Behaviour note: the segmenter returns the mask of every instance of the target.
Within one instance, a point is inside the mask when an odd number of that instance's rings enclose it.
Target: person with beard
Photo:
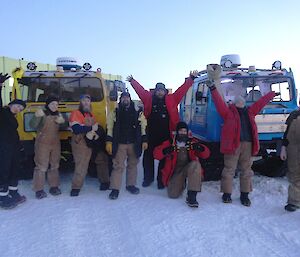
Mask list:
[[[168,91],[163,83],[157,83],[153,93],[144,89],[145,88],[135,80],[132,75],[127,77],[127,81],[129,81],[143,103],[145,116],[147,120],[147,131],[149,147],[145,152],[143,158],[144,176],[143,187],[147,187],[151,185],[154,180],[154,162],[153,151],[155,147],[171,137],[176,128],[176,125],[179,121],[178,105],[193,83],[194,79],[198,76],[198,71],[193,71],[185,81],[183,85],[178,88],[173,94],[168,94]],[[164,165],[164,159],[159,162],[157,181],[158,190],[164,188],[161,177],[161,171]]]
[[[165,158],[165,165],[162,170],[162,180],[167,189],[169,198],[179,198],[185,188],[187,178],[187,195],[186,202],[188,206],[198,208],[197,193],[201,191],[201,183],[202,177],[201,166],[198,158],[204,159],[209,158],[210,152],[208,148],[197,140],[188,136],[188,125],[184,122],[178,122],[176,129],[176,136],[171,140],[167,140],[154,149],[154,158],[160,160]]]
[[[85,138],[86,134],[91,131],[98,131],[98,123],[95,122],[95,118],[91,111],[91,99],[90,95],[82,95],[80,98],[80,102],[79,109],[72,112],[69,119],[70,126],[72,130],[73,134],[71,142],[73,156],[75,164],[75,168],[74,175],[72,181],[72,189],[70,193],[71,196],[74,197],[78,196],[83,185],[88,169],[92,153],[92,148],[88,147]]]
[[[37,199],[41,199],[47,197],[47,194],[44,190],[45,178],[47,172],[47,178],[50,188],[49,193],[54,196],[62,194],[59,188],[59,168],[61,153],[61,147],[59,133],[59,126],[66,121],[58,111],[59,100],[57,96],[52,95],[47,98],[45,108],[43,109],[38,109],[30,122],[30,126],[38,131],[35,141],[35,155],[34,160],[36,166],[34,170],[33,181],[33,188]]]
[[[224,101],[217,88],[220,84],[221,70],[221,66],[216,64],[207,64],[208,83],[216,109],[225,122],[222,128],[220,143],[221,153],[224,153],[224,168],[222,172],[221,183],[221,191],[223,192],[222,201],[225,203],[231,203],[232,201],[231,197],[234,174],[238,166],[241,172],[240,177],[240,200],[242,205],[250,207],[251,202],[248,196],[252,189],[252,180],[253,172],[251,168],[252,166],[252,157],[258,153],[259,149],[258,131],[255,120],[255,116],[278,94],[280,93],[270,92],[262,97],[251,105],[246,107],[246,100],[241,96],[237,96],[232,104],[227,105]]]
[[[20,152],[21,148],[19,136],[17,129],[18,129],[18,123],[16,117],[17,114],[23,111],[26,107],[26,103],[20,99],[16,99],[10,102],[7,106],[3,106],[1,94],[3,83],[11,77],[6,74],[4,75],[0,72],[0,162],[1,166],[0,171],[0,208],[9,209],[16,207],[17,205],[26,201],[26,197],[19,194],[18,189],[18,172],[20,168]]]
[[[110,184],[111,191],[109,198],[113,200],[118,198],[122,180],[122,174],[125,168],[125,162],[127,162],[126,172],[127,170],[126,179],[126,190],[133,194],[139,194],[140,190],[136,187],[137,173],[137,165],[143,150],[146,150],[148,146],[147,142],[146,131],[147,122],[142,112],[136,110],[133,102],[128,92],[123,92],[118,106],[114,111],[110,113],[107,123],[107,138],[106,149],[109,154],[112,155],[113,161],[113,170],[111,175]]]

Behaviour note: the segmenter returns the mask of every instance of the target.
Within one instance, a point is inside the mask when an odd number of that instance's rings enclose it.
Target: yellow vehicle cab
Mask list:
[[[16,68],[12,73],[14,80],[12,95],[12,99],[17,98],[21,99],[27,102],[27,108],[17,117],[19,125],[19,135],[24,147],[24,153],[25,165],[29,165],[27,161],[32,162],[32,158],[34,153],[34,140],[36,136],[36,131],[30,127],[30,121],[37,109],[44,108],[47,97],[52,94],[56,95],[60,98],[59,109],[66,121],[60,128],[60,137],[62,144],[62,152],[68,155],[70,152],[69,142],[71,137],[71,131],[69,127],[68,118],[73,110],[78,109],[80,96],[84,94],[90,94],[92,101],[92,111],[95,116],[97,122],[106,129],[106,121],[107,113],[115,107],[118,96],[118,91],[125,91],[125,83],[118,80],[106,80],[102,78],[101,70],[99,67],[96,71],[92,71],[92,66],[87,62],[83,66],[79,66],[74,58],[66,57],[57,58],[57,70],[53,71],[37,71],[38,67],[33,63],[28,63],[26,72],[20,68]]]

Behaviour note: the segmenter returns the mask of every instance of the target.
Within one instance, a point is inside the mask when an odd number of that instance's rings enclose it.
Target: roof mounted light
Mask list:
[[[228,55],[225,55],[221,57],[221,59],[220,63],[223,68],[228,69],[235,69],[239,66],[241,65],[240,56],[236,54],[232,54]]]
[[[252,66],[249,66],[248,71],[250,73],[252,73],[256,72],[256,68],[253,64]]]
[[[33,62],[29,62],[27,65],[27,69],[31,71],[35,71],[37,67],[35,63]]]
[[[282,66],[281,61],[278,60],[276,61],[272,64],[272,69],[281,70]]]
[[[92,67],[90,63],[87,62],[83,64],[83,69],[87,71],[91,69]]]
[[[226,68],[231,68],[232,66],[232,61],[228,60],[224,62],[223,66]]]

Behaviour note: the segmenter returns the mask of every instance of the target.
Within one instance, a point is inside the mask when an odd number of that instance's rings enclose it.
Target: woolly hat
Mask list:
[[[49,96],[46,100],[46,105],[48,105],[52,102],[54,101],[59,102],[59,98],[57,96],[51,95],[53,96]]]
[[[23,106],[24,110],[26,107],[26,102],[20,99],[16,99],[12,101],[7,105],[12,105],[17,104]]]
[[[181,121],[179,123],[178,121],[176,128],[176,130],[177,134],[180,129],[184,129],[188,130],[188,126],[185,122]]]

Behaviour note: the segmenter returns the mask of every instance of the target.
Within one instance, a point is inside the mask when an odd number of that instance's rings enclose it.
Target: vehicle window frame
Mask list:
[[[97,77],[88,77],[86,76],[82,78],[80,77],[56,77],[43,76],[39,77],[22,77],[24,78],[28,78],[33,79],[35,78],[39,80],[39,81],[42,79],[57,79],[59,83],[59,96],[61,99],[62,95],[62,89],[61,80],[64,79],[70,79],[79,80],[78,85],[79,83],[79,88],[81,84],[80,81],[83,79],[97,79],[99,82],[100,87],[99,89],[101,92],[101,97],[100,95],[99,99],[93,100],[93,102],[99,102],[103,101],[105,97],[104,86],[101,79]],[[37,101],[39,100],[33,101],[31,96],[30,100],[29,97],[29,86],[25,84],[22,84],[19,80],[19,87],[20,85],[22,99],[27,101],[29,103],[42,103],[46,101]],[[62,102],[70,103],[79,101],[79,96],[77,101],[71,100],[73,101],[70,101],[62,100]],[[24,91],[23,87],[27,87],[27,96],[24,95]]]

